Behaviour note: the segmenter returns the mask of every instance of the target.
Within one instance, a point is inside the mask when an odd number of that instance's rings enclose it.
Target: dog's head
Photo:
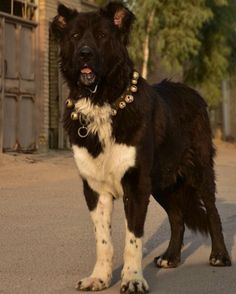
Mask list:
[[[102,78],[106,77],[114,68],[118,64],[127,56],[126,46],[128,41],[128,37],[130,29],[134,16],[127,8],[120,3],[116,2],[111,2],[105,7],[94,12],[80,13],[76,10],[73,10],[61,4],[58,7],[58,14],[54,19],[51,27],[54,34],[60,41],[61,53],[61,69],[66,79],[73,84],[80,84],[86,86],[92,86],[99,82]]]

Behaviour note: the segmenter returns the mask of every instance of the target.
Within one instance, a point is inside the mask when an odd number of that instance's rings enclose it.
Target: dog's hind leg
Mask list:
[[[128,293],[126,294],[135,293],[141,294],[149,292],[149,288],[147,283],[143,276],[142,267],[142,239],[144,228],[144,224],[146,216],[147,209],[149,201],[150,192],[149,188],[148,177],[144,177],[138,176],[135,170],[133,172],[127,173],[123,180],[124,194],[124,204],[126,219],[126,234],[124,256],[124,264],[122,272],[121,293]],[[141,184],[139,181],[141,179],[146,182]]]
[[[220,217],[215,203],[215,189],[214,176],[213,171],[208,171],[208,174],[205,174],[203,178],[204,179],[199,186],[199,193],[204,203],[206,209],[208,225],[212,243],[212,249],[211,254],[209,259],[210,265],[215,266],[231,266],[231,261],[225,245]]]
[[[153,196],[166,211],[169,219],[171,232],[171,236],[169,244],[167,249],[164,254],[155,258],[154,262],[157,267],[166,268],[170,268],[177,267],[180,262],[181,258],[181,248],[183,243],[184,229],[184,224],[183,213],[178,203],[178,194],[180,191],[177,193],[170,192],[166,194],[162,193],[153,192]]]
[[[99,195],[91,189],[86,181],[84,181],[84,193],[94,226],[96,241],[96,248],[97,260],[94,268],[92,273],[89,277],[85,278],[78,282],[77,287],[76,285],[77,290],[90,291],[99,291],[105,289],[109,287],[111,282],[112,274],[113,247],[111,239],[111,217],[113,206],[113,199],[111,195]]]

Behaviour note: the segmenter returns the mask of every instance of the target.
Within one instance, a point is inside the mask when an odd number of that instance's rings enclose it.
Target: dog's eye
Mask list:
[[[78,33],[74,33],[72,36],[73,39],[78,39],[80,36],[80,34]]]
[[[97,38],[100,39],[101,39],[105,37],[105,34],[102,32],[98,32],[97,34]]]

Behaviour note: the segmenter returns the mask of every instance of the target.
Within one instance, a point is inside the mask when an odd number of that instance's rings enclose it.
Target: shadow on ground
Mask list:
[[[153,262],[153,257],[158,256],[164,252],[158,252],[158,248],[163,246],[164,243],[168,244],[169,238],[169,230],[166,229],[169,225],[167,217],[164,220],[158,228],[151,236],[144,245],[144,260],[148,260],[147,264],[144,268],[144,275],[149,282],[152,293],[190,293],[213,293],[213,287],[215,290],[214,294],[221,293],[223,285],[228,285],[235,282],[231,275],[228,275],[229,272],[235,271],[235,267],[221,268],[212,267],[208,265],[208,259],[210,255],[211,247],[211,242],[210,237],[203,237],[198,234],[194,234],[187,230],[185,231],[184,246],[182,252],[182,263],[177,269],[160,269],[156,268]],[[234,239],[236,230],[236,204],[225,202],[220,200],[216,203],[221,216],[226,245],[231,256],[235,258],[233,254]],[[120,274],[123,266],[120,266],[113,271],[113,285],[120,281]],[[194,259],[188,262],[192,255],[197,255],[197,251],[201,249],[202,246],[205,250],[206,259],[194,257]],[[233,294],[234,291],[231,292],[227,286],[227,293]],[[163,237],[163,230],[167,230],[165,235]],[[226,281],[222,279],[222,276],[226,276]],[[162,238],[158,239],[161,231]],[[195,283],[194,290],[191,283]]]

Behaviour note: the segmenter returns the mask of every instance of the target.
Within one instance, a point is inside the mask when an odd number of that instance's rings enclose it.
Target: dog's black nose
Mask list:
[[[80,57],[84,59],[87,58],[91,57],[93,54],[93,52],[91,48],[87,46],[83,46],[79,51],[79,53]]]

